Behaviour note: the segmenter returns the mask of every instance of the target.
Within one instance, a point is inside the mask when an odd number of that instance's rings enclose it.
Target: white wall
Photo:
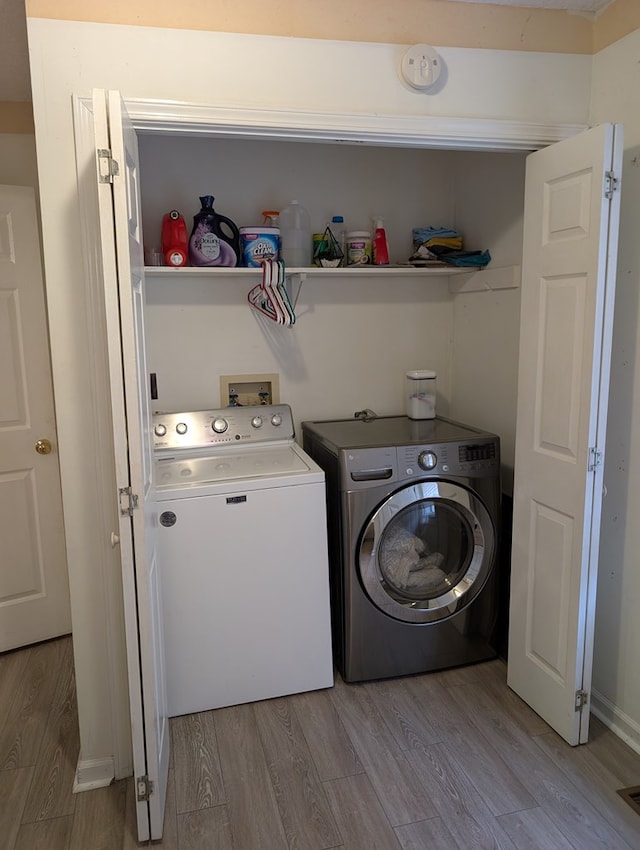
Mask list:
[[[87,23],[28,18],[28,31],[33,67],[49,66],[45,80],[32,75],[32,89],[81,89],[86,95],[93,86],[119,88],[129,97],[147,97],[206,104],[379,114],[456,116],[530,121],[550,124],[585,123],[587,115],[592,58],[583,55],[438,47],[444,65],[438,85],[426,95],[415,92],[399,79],[399,63],[407,45],[321,40]],[[126,58],[121,62],[112,62],[115,52]],[[44,51],[40,56],[32,54],[36,46]],[[48,66],[53,55],[57,65]]]
[[[33,135],[21,134],[0,134],[0,183],[7,185],[18,185],[34,187],[37,195],[38,187],[38,180],[36,158],[35,139]]]
[[[215,209],[242,226],[262,223],[261,210],[281,209],[294,197],[310,212],[312,231],[322,231],[333,214],[342,214],[349,230],[370,229],[372,215],[382,215],[385,220],[392,262],[406,262],[411,251],[411,227],[452,222],[455,214],[455,166],[450,165],[451,152],[363,145],[242,139],[182,138],[146,134],[140,136],[142,207],[145,244],[159,242],[162,215],[175,206],[184,214],[190,232],[194,214],[200,210],[199,195],[215,195]]]
[[[520,316],[520,288],[456,294],[454,300],[454,310],[451,417],[500,434],[503,469],[503,491],[511,495],[513,486]],[[475,153],[456,158],[456,220],[469,245],[490,249],[492,262],[488,269],[521,265],[524,198],[524,176],[526,155],[517,153],[501,154]]]
[[[277,38],[71,22],[29,18],[28,23],[33,100],[40,179],[43,238],[69,566],[74,606],[82,624],[74,623],[82,757],[88,762],[112,756],[114,748],[112,689],[108,673],[110,662],[123,679],[122,657],[109,658],[109,627],[104,598],[112,599],[117,578],[117,554],[110,548],[110,531],[117,527],[115,498],[110,502],[110,449],[100,445],[97,426],[108,414],[108,388],[99,368],[105,342],[93,330],[91,301],[83,275],[71,105],[73,93],[87,95],[93,87],[119,88],[126,97],[155,98],[234,106],[407,115],[480,117],[553,123],[584,123],[588,112],[590,57],[450,48],[441,50],[446,66],[439,90],[426,96],[414,93],[399,81],[397,69],[403,46]],[[410,305],[417,292],[403,296]],[[315,344],[326,345],[326,333]]]
[[[277,371],[281,378],[281,398],[291,404],[299,420],[348,415],[366,406],[382,414],[403,412],[403,374],[410,368],[433,368],[438,374],[438,412],[501,434],[506,465],[505,487],[511,489],[515,419],[520,289],[450,295],[444,280],[357,279],[347,273],[339,279],[307,279],[302,288],[297,308],[302,317],[294,329],[268,333],[247,307],[245,294],[252,282],[147,279],[150,369],[158,374],[158,410],[218,406],[218,375]],[[162,214],[175,206],[185,213],[189,230],[199,194],[216,192],[215,208],[241,225],[260,222],[260,209],[281,208],[293,196],[310,208],[313,230],[322,230],[332,213],[343,213],[350,229],[368,228],[374,212],[384,212],[393,261],[405,262],[411,252],[411,226],[454,226],[462,232],[466,249],[491,249],[492,268],[521,263],[524,154],[459,152],[345,145],[172,137],[146,134],[140,137],[142,207],[146,246],[159,246]]]
[[[280,375],[280,399],[291,404],[298,423],[304,419],[351,415],[366,406],[383,415],[404,412],[404,374],[408,369],[429,368],[438,371],[439,409],[445,415],[449,407],[452,322],[452,305],[445,278],[354,277],[348,270],[340,278],[308,278],[302,285],[297,305],[298,321],[293,329],[275,328],[250,310],[245,296],[254,279],[147,279],[149,366],[158,376],[158,410],[218,406],[218,379],[221,374],[276,372]],[[215,209],[241,225],[261,223],[261,209],[281,208],[294,196],[310,211],[313,230],[322,230],[333,213],[342,213],[350,229],[370,228],[372,214],[384,213],[393,260],[406,262],[412,250],[411,227],[454,222],[454,157],[463,158],[468,154],[381,147],[245,140],[175,139],[153,135],[140,138],[141,180],[146,245],[158,244],[162,214],[173,207],[185,211],[190,230],[199,194],[216,193]]]
[[[640,207],[640,114],[638,107],[640,29],[595,56],[592,98],[592,123],[619,122],[624,123],[624,153],[621,206],[621,225],[613,341],[611,383],[605,463],[606,494],[603,505],[593,681],[595,691],[594,704],[599,712],[640,750],[640,678],[638,674],[638,651],[640,647],[640,618],[637,613],[640,600],[639,554],[640,550],[640,444],[636,436],[640,433],[640,349],[638,345],[640,322],[640,241],[638,237],[638,211]]]
[[[219,375],[227,374],[279,373],[280,400],[290,404],[296,417],[296,431],[300,438],[300,421],[312,418],[351,417],[355,411],[369,407],[381,415],[404,413],[404,373],[411,368],[434,368],[444,389],[438,397],[439,411],[447,413],[452,313],[450,298],[445,280],[369,279],[307,278],[296,307],[297,319],[294,328],[279,328],[250,309],[245,294],[251,285],[244,279],[214,281],[201,277],[183,282],[147,276],[147,313],[150,336],[149,369],[157,372],[159,389],[158,409],[188,409],[218,406]]]

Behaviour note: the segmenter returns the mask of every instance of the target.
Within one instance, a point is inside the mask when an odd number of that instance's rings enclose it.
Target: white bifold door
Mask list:
[[[605,442],[619,218],[622,135],[620,126],[602,125],[528,156],[526,178],[515,473],[508,672],[508,684],[570,744],[584,743],[588,737],[590,695]]]
[[[157,528],[150,401],[145,350],[143,249],[141,224],[137,136],[118,93],[96,90],[91,101],[75,99],[74,106],[78,152],[80,201],[84,226],[83,241],[89,275],[102,279],[104,317],[106,325],[115,455],[119,527],[114,536],[121,553],[134,776],[136,787],[138,840],[159,839],[162,835],[170,746],[165,677],[160,582],[157,560]]]

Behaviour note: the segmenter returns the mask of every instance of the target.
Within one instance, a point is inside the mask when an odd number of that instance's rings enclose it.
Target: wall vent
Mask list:
[[[640,815],[640,785],[634,786],[617,790],[617,792],[622,798],[636,813]]]

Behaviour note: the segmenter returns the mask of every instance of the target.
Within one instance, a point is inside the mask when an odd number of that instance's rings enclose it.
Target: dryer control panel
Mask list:
[[[391,483],[437,476],[445,478],[449,476],[476,478],[495,476],[499,471],[499,444],[497,438],[489,438],[471,442],[448,442],[436,444],[350,449],[341,451],[342,476],[346,489],[359,489],[386,482]]]
[[[482,477],[494,474],[499,467],[499,450],[497,438],[490,438],[471,442],[451,442],[421,446],[410,445],[398,448],[398,467],[401,476],[409,478],[422,476],[426,473],[472,477]]]

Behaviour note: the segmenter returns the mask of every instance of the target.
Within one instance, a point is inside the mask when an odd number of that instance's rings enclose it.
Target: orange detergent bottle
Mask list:
[[[176,210],[172,210],[163,216],[162,227],[162,252],[167,266],[179,267],[187,265],[188,251],[188,236],[186,224],[184,217]]]

